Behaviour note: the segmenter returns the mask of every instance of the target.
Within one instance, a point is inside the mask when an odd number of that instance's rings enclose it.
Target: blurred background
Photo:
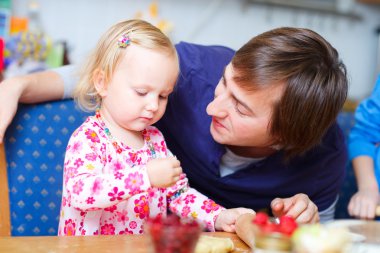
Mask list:
[[[338,50],[348,70],[350,82],[349,99],[358,101],[370,94],[376,77],[380,72],[380,0],[24,0],[23,0],[0,0],[0,34],[5,40],[4,63],[6,77],[69,63],[81,63],[82,60],[94,46],[101,34],[114,23],[124,19],[141,18],[151,22],[164,31],[174,42],[185,41],[208,45],[217,44],[237,49],[254,36],[270,29],[283,26],[304,27],[309,28],[321,34]]]

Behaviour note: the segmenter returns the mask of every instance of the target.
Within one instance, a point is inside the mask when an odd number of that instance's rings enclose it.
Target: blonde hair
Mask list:
[[[109,28],[107,32],[103,34],[98,42],[96,47],[86,62],[80,74],[80,78],[73,95],[78,105],[85,111],[92,111],[99,107],[102,99],[95,89],[94,80],[94,75],[99,70],[104,72],[104,76],[106,83],[110,80],[117,66],[121,60],[124,54],[128,52],[128,46],[124,48],[118,46],[118,39],[124,35],[128,35],[132,44],[135,44],[148,49],[160,51],[174,57],[174,58],[178,63],[178,57],[175,48],[168,37],[161,32],[158,28],[143,20],[126,20],[118,23]]]

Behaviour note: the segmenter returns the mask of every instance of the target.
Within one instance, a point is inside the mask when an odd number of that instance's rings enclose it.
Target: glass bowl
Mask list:
[[[164,217],[159,216],[149,220],[145,223],[144,228],[144,232],[149,236],[150,252],[155,253],[193,253],[196,246],[198,240],[202,231],[201,227],[196,221],[188,219],[181,219],[177,216],[173,215],[168,215],[170,216]]]

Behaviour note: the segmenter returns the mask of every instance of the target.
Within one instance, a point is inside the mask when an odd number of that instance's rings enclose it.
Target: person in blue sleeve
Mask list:
[[[374,219],[377,205],[379,204],[380,160],[380,151],[379,147],[380,139],[380,77],[379,75],[372,94],[366,99],[360,103],[355,113],[355,124],[350,133],[348,145],[349,151],[349,158],[352,163],[357,182],[358,190],[351,198],[348,207],[348,211],[351,216],[357,217],[363,219]]]
[[[237,51],[221,46],[206,46],[183,42],[176,45],[180,61],[180,76],[176,86],[169,98],[167,110],[157,126],[163,133],[170,148],[180,161],[183,169],[189,179],[190,185],[227,208],[242,206],[259,211],[264,209],[272,212],[274,216],[290,215],[300,223],[310,223],[331,220],[344,176],[347,154],[343,135],[335,120],[347,96],[347,81],[345,65],[339,59],[338,52],[320,35],[308,29],[284,27],[265,32],[251,39]],[[73,66],[5,80],[0,86],[0,139],[17,109],[17,101],[28,103],[68,97],[75,86],[76,80],[73,74]]]

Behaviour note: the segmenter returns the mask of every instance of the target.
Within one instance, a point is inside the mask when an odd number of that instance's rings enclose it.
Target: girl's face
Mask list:
[[[233,69],[230,63],[226,68],[222,78],[216,87],[214,100],[208,105],[207,112],[212,118],[212,122],[210,128],[211,133],[215,141],[221,144],[236,146],[249,147],[266,148],[274,143],[275,139],[270,133],[270,123],[272,115],[272,111],[275,103],[281,96],[283,91],[282,89],[283,85],[276,85],[272,87],[255,91],[248,92],[236,84],[233,78]]]
[[[97,89],[102,98],[101,111],[104,118],[113,128],[119,128],[119,130],[141,131],[156,122],[161,118],[165,111],[169,95],[173,90],[179,71],[178,63],[175,57],[132,44],[127,47],[127,52],[115,69],[110,81],[103,86],[103,89]]]

